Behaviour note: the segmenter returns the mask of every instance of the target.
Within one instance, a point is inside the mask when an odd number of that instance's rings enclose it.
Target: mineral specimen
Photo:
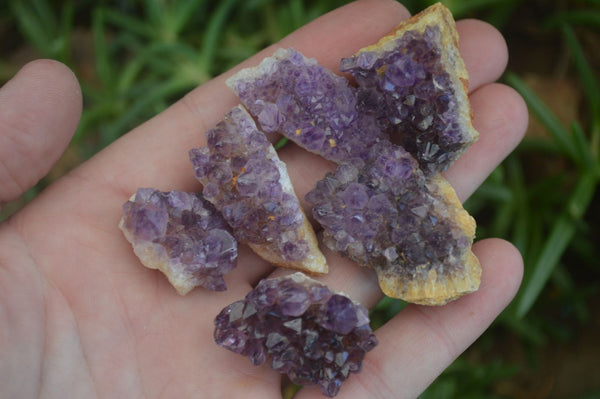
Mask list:
[[[376,44],[362,49],[353,56],[341,60],[341,71],[351,73],[358,84],[357,102],[359,111],[375,118],[380,129],[389,133],[417,159],[426,174],[434,174],[445,169],[464,152],[467,147],[477,139],[478,135],[472,125],[466,89],[468,76],[464,63],[457,48],[458,36],[451,13],[442,4],[437,4],[404,22],[390,35],[383,38]]]
[[[128,241],[132,244],[135,253],[146,267],[159,270],[165,274],[170,282],[180,294],[184,295],[197,286],[219,291],[227,289],[222,275],[235,268],[237,259],[237,242],[231,234],[229,228],[221,216],[211,204],[198,195],[178,191],[162,192],[149,188],[141,188],[123,207],[123,216],[119,225]]]
[[[259,131],[251,117],[242,107],[238,106],[229,111],[216,127],[207,132],[207,147],[190,150],[190,158],[197,178],[204,185],[203,194],[220,211],[233,230],[235,237],[241,242],[247,243],[255,252],[270,262],[282,266],[308,271],[312,273],[327,273],[327,266],[324,257],[320,251],[314,232],[301,209],[284,164],[279,160],[275,151],[263,133]]]
[[[475,230],[474,220],[463,208],[451,186],[440,175],[426,176],[420,169],[417,161],[400,146],[380,143],[371,148],[370,156],[366,162],[359,161],[340,163],[334,173],[329,173],[305,198],[313,207],[313,216],[324,228],[323,243],[333,250],[339,251],[360,264],[376,270],[382,291],[389,296],[420,304],[440,305],[478,288],[481,270],[477,259],[470,250]]]
[[[357,112],[356,101],[356,89],[350,86],[346,79],[317,64],[316,60],[307,58],[293,49],[279,49],[270,57],[263,60],[258,67],[241,70],[226,82],[237,95],[265,132],[279,132],[309,151],[316,153],[332,161],[339,162],[350,157],[364,156],[370,146],[386,136],[380,130],[373,115]]]
[[[367,310],[344,295],[332,292],[324,285],[299,273],[283,277],[263,280],[245,298],[224,308],[215,320],[214,338],[218,344],[236,353],[248,356],[253,365],[261,365],[270,359],[271,367],[278,372],[287,374],[292,382],[302,385],[319,385],[324,395],[334,397],[350,373],[356,373],[360,371],[364,355],[378,344],[370,329]]]

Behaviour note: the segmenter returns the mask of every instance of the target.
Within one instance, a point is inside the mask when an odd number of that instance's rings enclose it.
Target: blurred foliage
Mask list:
[[[526,264],[524,281],[516,299],[471,351],[486,354],[490,351],[481,343],[500,339],[508,332],[530,348],[546,348],[550,341],[569,342],[576,327],[588,323],[590,318],[589,299],[598,293],[600,245],[596,224],[600,216],[593,206],[599,200],[600,160],[600,99],[599,70],[592,65],[581,39],[591,35],[600,40],[600,0],[547,1],[499,0],[445,0],[456,17],[479,17],[493,24],[506,34],[528,15],[526,30],[548,35],[557,41],[553,59],[539,61],[558,67],[558,53],[567,54],[567,72],[576,83],[584,103],[579,117],[565,124],[526,82],[524,70],[511,70],[502,78],[524,97],[534,118],[538,120],[546,133],[541,136],[528,136],[513,155],[497,168],[465,205],[478,219],[478,237],[503,237],[514,243],[522,253]],[[72,146],[82,160],[91,156],[126,132],[159,112],[190,90],[328,11],[349,2],[342,0],[224,0],[220,1],[198,0],[164,1],[158,0],[82,1],[15,0],[0,3],[0,33],[4,39],[0,49],[0,81],[8,80],[20,66],[18,61],[11,61],[7,55],[26,49],[38,56],[58,59],[71,67],[80,79],[84,96],[84,112]],[[505,397],[494,392],[497,382],[517,376],[522,368],[506,362],[497,353],[476,361],[461,357],[423,394],[421,398],[448,398]],[[386,298],[371,312],[374,326],[381,326],[405,306],[403,302]],[[405,0],[404,4],[413,13],[433,3],[427,0]],[[43,181],[24,196],[23,202],[33,198],[48,181]],[[547,169],[537,167],[544,161],[555,166]],[[587,397],[599,397],[593,391]]]

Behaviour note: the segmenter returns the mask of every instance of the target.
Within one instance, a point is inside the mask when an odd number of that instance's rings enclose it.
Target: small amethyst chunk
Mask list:
[[[319,385],[324,395],[331,397],[336,396],[343,382],[353,373],[360,372],[364,355],[377,345],[377,340],[370,329],[367,309],[343,295],[332,292],[324,285],[298,272],[284,277],[262,280],[245,298],[224,308],[215,320],[214,338],[218,344],[236,353],[248,356],[253,365],[260,365],[269,360],[273,369],[288,375],[291,381],[300,385]]]
[[[346,79],[317,64],[315,60],[307,58],[293,49],[279,49],[270,57],[263,60],[259,66],[240,71],[226,82],[237,95],[265,132],[279,132],[304,148],[335,162],[339,162],[350,157],[363,157],[370,146],[387,136],[379,129],[372,115],[357,112],[356,97],[356,89],[350,86]]]
[[[462,207],[451,186],[438,175],[428,177],[419,169],[417,161],[400,146],[380,143],[371,148],[370,156],[366,162],[359,160],[340,164],[334,173],[328,173],[305,198],[313,207],[313,216],[324,228],[323,241],[330,249],[338,251],[360,264],[376,270],[383,293],[391,297],[400,298],[410,302],[428,304],[443,304],[464,294],[476,290],[479,284],[480,266],[470,249],[475,230],[474,221]]]
[[[363,49],[350,58],[341,59],[341,71],[350,73],[356,80],[359,87],[357,96],[359,112],[372,116],[380,129],[390,133],[392,137],[416,158],[426,174],[434,174],[444,170],[466,150],[479,136],[472,125],[466,89],[468,75],[457,47],[458,38],[452,16],[446,8],[440,5],[435,5],[418,15],[402,23],[393,34],[385,37],[377,44]]]
[[[229,111],[216,127],[207,132],[207,148],[191,149],[189,156],[194,168],[197,179],[204,185],[203,196],[216,206],[232,229],[235,236],[240,242],[246,243],[258,254],[269,262],[282,266],[308,271],[312,273],[327,273],[327,266],[324,257],[318,247],[316,237],[302,210],[295,194],[284,163],[280,161],[273,147],[262,132],[258,130],[252,118],[242,107],[238,106]]]
[[[229,228],[214,206],[197,194],[178,191],[162,192],[149,188],[141,188],[123,207],[123,216],[119,226],[144,266],[162,271],[179,293],[183,296],[195,287],[201,286],[210,290],[221,291],[227,289],[222,275],[235,268],[237,259],[237,242],[230,232]]]

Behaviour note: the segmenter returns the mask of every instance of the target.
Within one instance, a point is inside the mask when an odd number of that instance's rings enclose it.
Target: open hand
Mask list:
[[[171,398],[281,398],[281,376],[267,366],[253,367],[248,360],[217,346],[213,341],[213,319],[224,306],[243,297],[258,281],[275,269],[242,246],[237,268],[224,277],[229,290],[215,293],[199,288],[182,298],[159,272],[143,268],[117,227],[122,205],[138,187],[154,187],[161,190],[199,191],[186,151],[204,144],[204,132],[216,124],[238,101],[223,83],[229,72],[190,92],[176,104],[126,135],[48,188],[26,207],[0,226],[0,398],[88,398],[95,397],[120,398],[158,397]],[[362,372],[349,378],[340,391],[339,398],[414,398],[487,328],[516,292],[522,275],[522,258],[511,244],[494,238],[475,243],[474,250],[484,268],[480,290],[442,307],[409,306],[376,332],[380,345],[366,356]],[[56,62],[44,60],[28,64],[0,92],[0,202],[14,199],[44,175],[63,150],[76,127],[82,106],[79,86],[70,71]],[[458,22],[460,48],[471,77],[469,89],[475,125],[482,137],[444,174],[464,201],[520,140],[527,124],[526,105],[512,89],[492,82],[500,76],[507,62],[507,47],[498,32],[483,22],[468,20]],[[386,0],[362,0],[329,13],[243,63],[251,67],[280,47],[293,47],[335,71],[340,59],[381,38],[409,15],[397,2]],[[327,251],[330,273],[320,279],[335,290],[340,290],[370,308],[382,297],[374,273]],[[329,162],[289,144],[279,154],[286,164],[300,199],[332,166]],[[321,398],[320,389],[304,388],[296,398]]]

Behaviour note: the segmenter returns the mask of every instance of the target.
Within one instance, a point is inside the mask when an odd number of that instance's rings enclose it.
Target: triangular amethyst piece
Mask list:
[[[418,160],[423,171],[429,175],[445,170],[479,137],[472,124],[467,91],[468,75],[458,49],[458,36],[452,16],[445,6],[437,4],[414,17],[401,23],[393,33],[383,38],[376,44],[360,50],[354,55],[341,61],[341,71],[351,73],[358,85],[357,103],[359,111],[374,118],[380,130],[390,133],[394,142],[398,142]]]
[[[284,163],[280,161],[272,145],[257,127],[252,118],[242,107],[238,106],[229,111],[218,125],[207,132],[207,147],[194,149],[189,154],[197,179],[204,185],[203,192],[204,197],[215,205],[232,229],[235,236],[239,241],[247,244],[258,254],[273,264],[319,274],[328,272],[326,262],[320,250],[312,227],[305,217],[295,194]]]

